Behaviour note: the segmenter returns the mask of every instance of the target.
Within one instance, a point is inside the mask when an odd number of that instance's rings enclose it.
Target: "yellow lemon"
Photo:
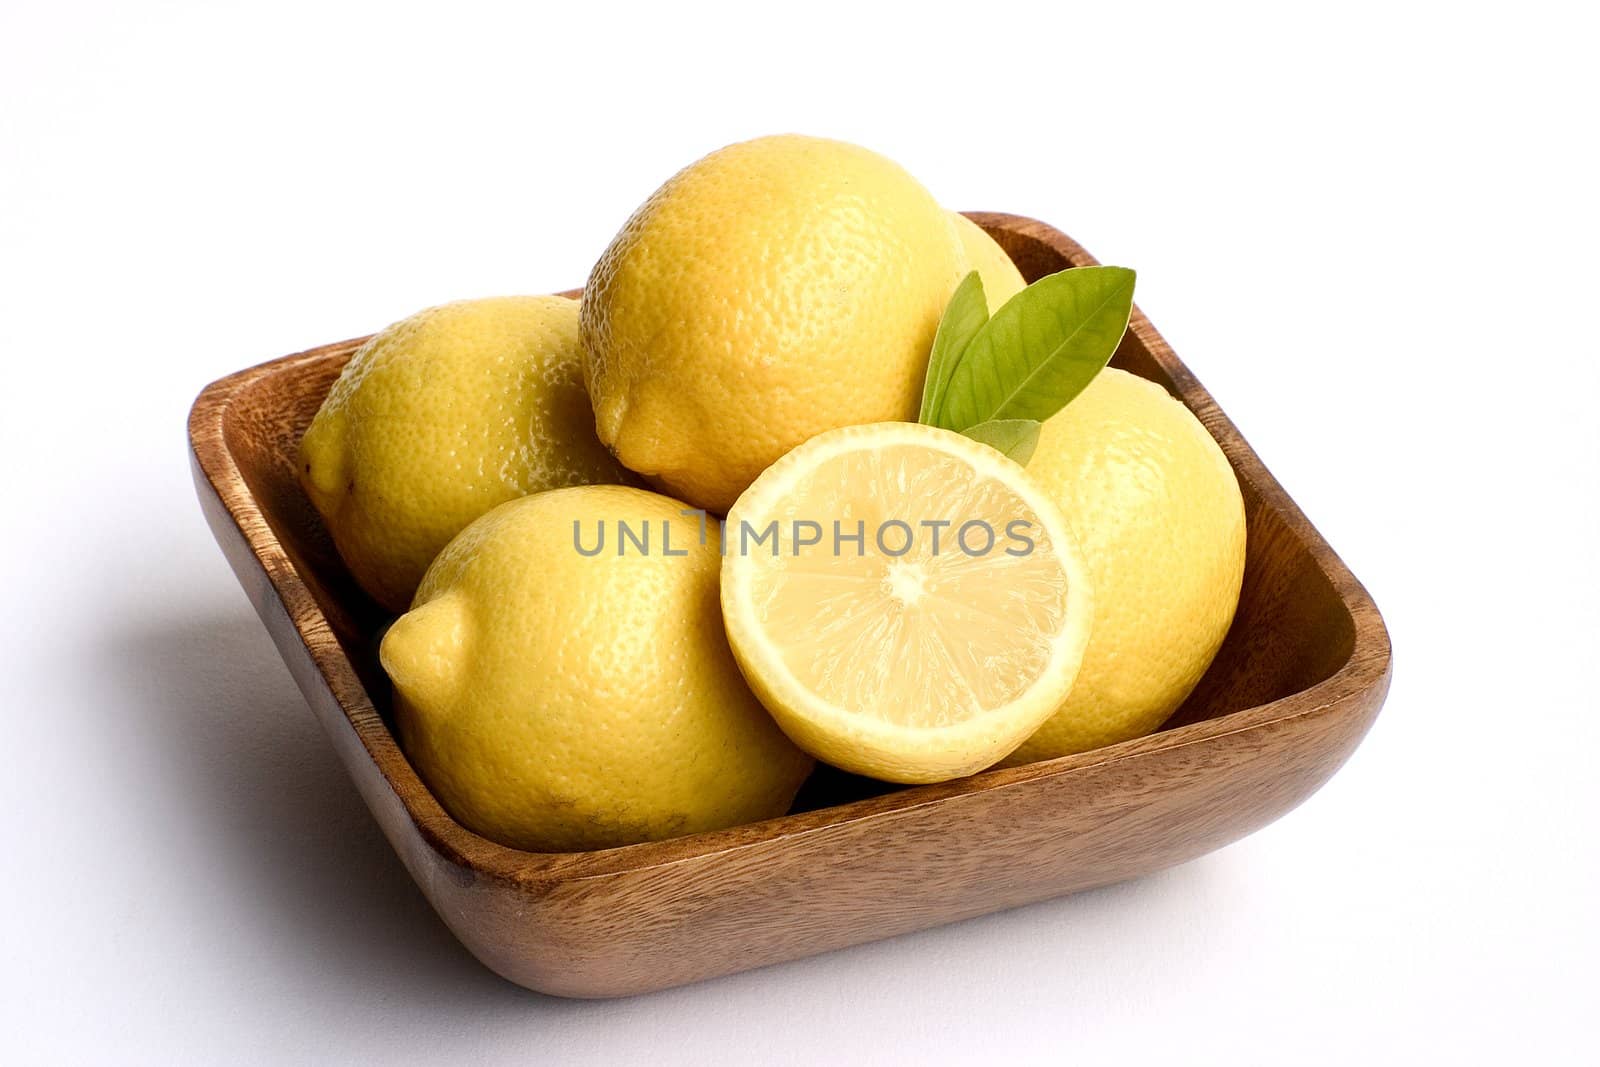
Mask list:
[[[556,296],[521,296],[464,301],[432,308],[392,325],[364,344],[349,361],[305,433],[300,450],[300,479],[354,577],[374,599],[394,612],[405,610],[429,562],[459,530],[494,506],[529,492],[575,484],[632,480],[596,437],[581,374],[577,302]]]
[[[398,728],[404,750],[442,803],[463,824],[506,845],[539,852],[595,849],[719,828],[784,814],[813,763],[782,734],[742,680],[724,635],[718,601],[718,525],[707,519],[705,532],[679,501],[627,486],[584,486],[535,494],[500,506],[466,528],[436,559],[418,590],[415,607],[394,623],[382,642],[379,658],[395,684]]]
[[[966,267],[954,220],[913,177],[884,157],[852,144],[783,134],[732,145],[699,160],[670,179],[629,219],[593,269],[581,303],[585,369],[600,437],[624,463],[696,505],[722,514],[756,475],[796,445],[824,430],[850,424],[915,417],[927,358],[942,310]]]
[[[1004,249],[978,225],[960,213],[952,213],[965,253],[968,268],[977,270],[983,284],[987,304],[991,314],[1027,285],[1019,270]]]
[[[1015,463],[993,449],[946,430],[904,422],[849,427],[821,434],[788,454],[755,481],[729,512],[721,604],[730,642],[746,677],[787,734],[811,754],[849,771],[895,782],[932,782],[968,774],[990,765],[1023,742],[1067,697],[1088,639],[1094,594],[1079,549],[1061,512]]]
[[[1092,634],[1078,678],[1064,705],[1005,762],[1016,764],[1082,751],[1149,733],[1161,725],[1190,693],[1218,651],[1237,607],[1245,560],[1245,517],[1239,485],[1222,451],[1196,417],[1158,385],[1110,367],[1046,424],[1026,472],[1061,506],[1078,537],[1095,584],[1096,604]]]

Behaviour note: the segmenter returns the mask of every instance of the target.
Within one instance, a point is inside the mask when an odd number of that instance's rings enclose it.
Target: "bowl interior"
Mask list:
[[[1307,546],[1249,478],[1240,478],[1248,519],[1247,563],[1239,608],[1232,627],[1214,663],[1190,698],[1163,728],[1167,730],[1240,711],[1292,695],[1330,677],[1352,656],[1355,625],[1344,603]],[[232,397],[224,416],[223,439],[261,511],[300,576],[314,596],[376,708],[388,719],[390,688],[376,660],[376,639],[390,618],[354,584],[299,484],[294,467],[298,441],[357,342],[315,356],[284,361],[278,368],[253,380]],[[796,801],[796,810],[814,810],[899,788],[821,766]],[[1170,373],[1131,329],[1112,363],[1154,381],[1182,397]],[[1061,252],[1044,244],[996,233],[1030,280],[1070,265]],[[1236,463],[1242,440],[1222,441]]]

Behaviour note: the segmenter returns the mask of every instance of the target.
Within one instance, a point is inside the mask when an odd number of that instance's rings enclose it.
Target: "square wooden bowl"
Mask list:
[[[534,854],[503,847],[461,826],[447,814],[407,762],[387,722],[390,689],[375,660],[374,637],[387,618],[355,587],[295,479],[297,441],[360,339],[333,344],[243,370],[205,388],[188,421],[196,489],[214,534],[378,823],[437,912],[480,961],[515,983],[554,995],[597,997],[653,990],[885,937],[1138,876],[1199,856],[1255,830],[1293,808],[1333,774],[1368,730],[1386,694],[1391,667],[1388,634],[1371,599],[1137,308],[1114,364],[1161,384],[1193,410],[1223,448],[1239,477],[1248,513],[1248,560],[1238,615],[1217,659],[1189,701],[1159,733],[1095,751],[931,786],[898,789],[821,768],[788,816],[720,831],[588,853]],[[1095,260],[1071,239],[1041,222],[1004,214],[973,214],[1031,279]]]

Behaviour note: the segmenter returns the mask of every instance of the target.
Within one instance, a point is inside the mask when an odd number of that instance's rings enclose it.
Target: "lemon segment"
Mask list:
[[[1088,636],[1093,603],[1088,571],[1064,517],[1017,465],[996,451],[949,431],[908,423],[885,423],[830,430],[789,453],[753,483],[729,512],[722,570],[722,610],[734,655],[763,703],[798,746],[843,769],[893,782],[932,782],[976,772],[1008,754],[1060,704],[1074,681]]]

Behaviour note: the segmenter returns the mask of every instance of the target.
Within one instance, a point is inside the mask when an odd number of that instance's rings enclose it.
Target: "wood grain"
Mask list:
[[[452,821],[410,767],[387,725],[388,685],[374,662],[374,635],[386,619],[350,580],[293,475],[294,445],[359,339],[328,345],[239,372],[205,388],[190,413],[192,466],[202,507],[219,543],[369,807],[406,866],[446,923],[479,959],[512,982],[558,995],[596,997],[647,991],[860,943],[1145,874],[1209,852],[1273,821],[1318,788],[1347,758],[1380,710],[1390,678],[1390,646],[1379,612],[1363,589],[1137,308],[1114,363],[1161,384],[1191,408],[1221,445],[1241,480],[1248,516],[1248,557],[1240,611],[1215,664],[1185,706],[1160,733],[1099,750],[932,786],[899,789],[828,771],[816,775],[789,816],[728,830],[589,853],[535,855],[498,846]],[[1072,240],[1041,222],[1004,214],[974,213],[1029,278],[1095,260]]]

